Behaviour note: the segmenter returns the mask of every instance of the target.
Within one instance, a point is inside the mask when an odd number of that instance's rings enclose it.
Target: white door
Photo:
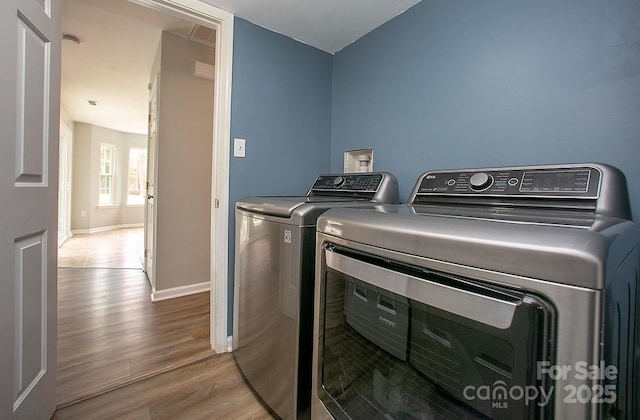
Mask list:
[[[2,151],[0,155],[0,320],[2,339],[0,343],[0,419],[49,419],[54,412],[56,403],[56,288],[58,159],[60,62],[60,0],[1,0],[0,5],[0,56],[4,62],[0,68],[0,136]]]
[[[145,236],[144,267],[153,292],[155,292],[154,257],[154,243],[156,230],[155,219],[155,178],[157,160],[156,157],[157,132],[157,123],[158,105],[157,96],[159,76],[154,78],[150,93],[149,106],[149,117],[147,167],[147,193],[145,203]]]

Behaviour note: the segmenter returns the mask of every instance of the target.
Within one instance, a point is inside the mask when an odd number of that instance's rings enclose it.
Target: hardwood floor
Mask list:
[[[89,234],[76,234],[70,238],[59,248],[58,267],[107,268],[133,268],[142,269],[142,262],[144,246],[144,228],[123,228]]]
[[[159,373],[214,355],[209,342],[209,292],[152,303],[150,299],[150,286],[142,270],[109,269],[68,269],[60,268],[58,276],[58,375],[57,396],[58,406],[64,406]]]
[[[77,419],[187,419],[191,420],[208,419],[274,419],[247,388],[231,354],[227,353],[214,356],[201,361],[107,393],[56,411],[52,420]]]

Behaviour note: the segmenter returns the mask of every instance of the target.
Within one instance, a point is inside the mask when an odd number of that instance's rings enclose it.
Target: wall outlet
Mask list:
[[[245,157],[245,139],[234,138],[234,157]]]

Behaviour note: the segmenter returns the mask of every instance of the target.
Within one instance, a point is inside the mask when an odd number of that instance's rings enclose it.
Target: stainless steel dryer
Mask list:
[[[397,180],[388,172],[320,175],[304,197],[249,197],[236,202],[234,317],[234,357],[246,380],[277,416],[283,419],[306,418],[310,416],[310,399],[315,243],[315,229],[317,217],[328,209],[338,207],[370,207],[383,203],[398,203]]]
[[[619,170],[603,164],[570,164],[562,165],[435,171],[424,173],[417,181],[408,205],[388,206],[373,210],[335,209],[325,213],[318,219],[312,418],[369,419],[450,419],[454,418],[533,419],[637,419],[638,376],[638,232],[631,218],[625,178]]]

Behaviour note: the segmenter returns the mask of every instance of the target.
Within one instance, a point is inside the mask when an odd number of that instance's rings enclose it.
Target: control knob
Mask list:
[[[334,187],[339,188],[343,185],[344,185],[346,181],[345,177],[341,176],[337,176],[334,180],[333,183]]]
[[[479,172],[474,174],[469,181],[470,187],[472,190],[479,191],[486,189],[493,183],[493,179],[491,175],[483,172]]]

